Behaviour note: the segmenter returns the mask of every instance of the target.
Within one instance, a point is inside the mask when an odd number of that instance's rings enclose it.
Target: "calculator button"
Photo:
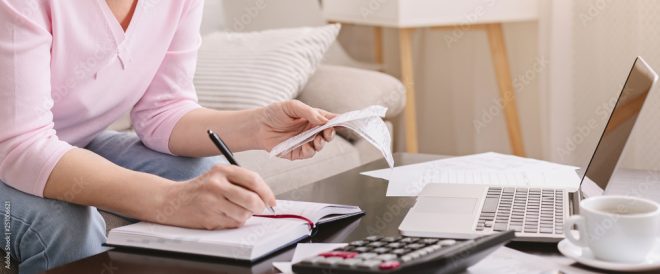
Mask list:
[[[381,261],[379,260],[366,260],[368,261],[363,261],[359,263],[358,263],[354,266],[361,268],[377,268],[381,263]]]
[[[354,251],[364,253],[362,252],[366,252],[370,251],[370,248],[366,247],[358,247],[354,249]]]
[[[327,252],[319,254],[319,256],[326,257],[337,257],[347,259],[352,258],[358,255],[359,254],[355,252],[343,251],[329,251],[331,252]]]
[[[411,251],[407,249],[403,249],[402,248],[398,249],[391,250],[392,254],[398,255],[402,255],[406,254],[410,252]]]
[[[406,256],[410,256],[413,260],[414,259],[421,257],[423,255],[418,251],[414,251],[416,252],[412,252]]]
[[[407,248],[412,249],[419,249],[425,246],[422,244],[416,243],[412,243],[414,244],[410,244],[406,246]]]
[[[377,242],[373,242],[368,245],[368,246],[375,247],[380,247],[386,245],[386,243],[385,242],[375,241]]]
[[[394,248],[398,248],[404,246],[402,243],[398,243],[394,242],[396,243],[391,243],[387,245],[387,247]]]
[[[431,252],[441,249],[441,245],[437,244],[434,245],[432,245],[425,248],[427,249]]]
[[[442,246],[450,246],[455,244],[456,242],[455,240],[449,239],[448,240],[444,240],[439,242],[438,244],[440,244]]]
[[[418,240],[416,239],[418,238],[408,237],[406,238],[404,238],[400,240],[400,242],[405,243],[412,243]]]
[[[372,250],[372,252],[378,253],[382,253],[380,254],[390,252],[390,249],[386,248],[384,248],[380,247],[382,248],[377,248]]]
[[[389,270],[398,268],[400,266],[400,262],[396,261],[386,261],[388,262],[384,262],[379,265],[379,269],[384,270]]]
[[[406,256],[402,256],[401,259],[404,262],[408,262],[414,259],[413,258],[413,257],[409,255],[404,255]]]
[[[358,264],[362,262],[362,260],[361,259],[357,259],[353,258],[354,259],[348,259],[337,262],[337,265],[348,267],[356,266]]]
[[[378,254],[376,253],[362,253],[357,256],[359,258],[365,259],[365,260],[374,258],[378,256]]]
[[[343,259],[338,257],[328,257],[330,258],[326,258],[323,260],[318,260],[317,259],[316,264],[323,265],[333,265],[341,261],[343,261]]]
[[[369,241],[376,241],[380,239],[382,237],[376,236],[371,236],[364,238]]]
[[[398,240],[398,238],[396,237],[385,237],[381,239],[381,241],[388,242],[394,242]]]
[[[426,244],[433,244],[439,241],[439,239],[431,238],[425,238],[427,239],[423,239],[422,242]]]
[[[350,243],[350,245],[357,246],[361,246],[365,244],[366,244],[366,242],[361,240],[357,240],[359,241],[354,241]]]
[[[384,261],[389,261],[394,260],[398,257],[394,254],[382,254],[378,256],[374,259],[378,259]]]

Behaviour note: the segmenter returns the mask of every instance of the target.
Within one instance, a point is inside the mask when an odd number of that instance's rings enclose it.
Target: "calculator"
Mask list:
[[[296,273],[427,273],[442,274],[459,272],[476,263],[491,253],[500,246],[506,244],[515,237],[514,231],[506,231],[469,240],[459,240],[435,238],[427,238],[398,236],[392,237],[370,236],[363,239],[351,242],[347,246],[313,256],[293,265],[292,269]]]

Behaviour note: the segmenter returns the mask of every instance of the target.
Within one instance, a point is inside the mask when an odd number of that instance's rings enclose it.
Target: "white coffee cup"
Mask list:
[[[621,196],[600,196],[583,200],[580,204],[579,215],[572,216],[566,221],[564,229],[566,238],[576,245],[589,248],[595,257],[602,260],[616,262],[639,262],[644,260],[653,248],[656,240],[660,218],[660,205],[652,201],[640,198]],[[572,230],[575,224],[580,236],[576,238]]]

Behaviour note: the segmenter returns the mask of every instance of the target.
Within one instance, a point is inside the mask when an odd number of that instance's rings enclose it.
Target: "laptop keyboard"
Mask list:
[[[563,234],[564,206],[564,191],[559,189],[524,188],[504,187],[489,187],[476,227],[476,231],[500,231],[513,230],[517,232],[529,233],[552,234]]]

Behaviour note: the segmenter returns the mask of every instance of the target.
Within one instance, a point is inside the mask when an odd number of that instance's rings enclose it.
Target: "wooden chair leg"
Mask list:
[[[374,27],[373,26],[373,30],[374,42],[373,40],[374,48],[374,59],[375,63],[383,65],[383,53],[382,38],[383,28],[378,26]]]
[[[413,153],[418,153],[418,142],[416,112],[416,106],[414,84],[414,79],[412,57],[412,34],[415,29],[407,28],[403,28],[399,30],[399,40],[401,64],[402,80],[406,90],[406,105],[404,110],[406,147],[406,152]]]
[[[524,145],[521,132],[515,96],[509,64],[502,30],[502,26],[499,22],[494,24],[488,24],[486,28],[491,54],[494,66],[504,113],[509,137],[509,141],[514,155],[525,156]]]

